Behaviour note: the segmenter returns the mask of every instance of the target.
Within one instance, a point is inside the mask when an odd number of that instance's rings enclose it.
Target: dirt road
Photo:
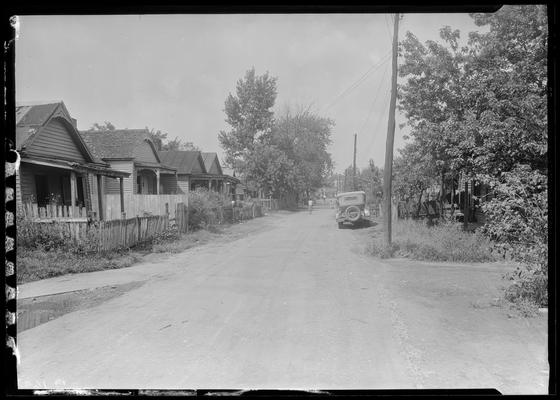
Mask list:
[[[398,260],[382,262],[362,253],[369,230],[336,229],[332,210],[323,209],[308,213],[277,214],[250,223],[269,224],[268,228],[229,243],[208,244],[152,264],[152,278],[142,286],[93,308],[76,311],[21,333],[17,339],[22,361],[18,369],[19,388],[280,388],[303,389],[438,388],[496,388],[504,393],[546,393],[548,377],[546,316],[529,319],[509,318],[505,309],[490,306],[497,295],[503,267],[496,265],[438,265]]]

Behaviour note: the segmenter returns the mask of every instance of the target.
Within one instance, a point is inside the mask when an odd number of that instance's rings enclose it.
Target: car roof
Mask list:
[[[361,194],[365,195],[365,192],[363,191],[355,191],[351,192],[345,192],[337,194],[336,197],[339,197],[352,195]]]

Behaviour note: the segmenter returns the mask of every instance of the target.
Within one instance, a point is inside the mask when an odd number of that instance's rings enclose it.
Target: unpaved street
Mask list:
[[[496,265],[439,265],[400,260],[378,261],[364,254],[365,241],[371,229],[337,229],[331,209],[321,209],[309,214],[305,212],[277,214],[247,222],[266,224],[267,228],[228,243],[209,244],[151,263],[152,277],[142,286],[93,308],[76,311],[21,333],[17,338],[22,361],[18,369],[19,388],[301,388],[305,389],[432,388],[496,388],[504,393],[546,393],[548,381],[546,315],[528,319],[508,318],[506,310],[491,306],[492,299],[499,296],[498,288],[504,267]]]

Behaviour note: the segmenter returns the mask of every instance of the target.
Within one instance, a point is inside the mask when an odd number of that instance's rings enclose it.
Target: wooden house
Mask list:
[[[96,157],[90,150],[78,132],[76,120],[72,118],[63,102],[53,102],[29,104],[17,104],[16,109],[16,147],[21,157],[20,169],[16,174],[16,200],[20,208],[30,217],[53,218],[79,218],[95,217],[103,220],[103,199],[101,182],[106,181],[118,188],[122,185],[123,179],[129,179],[129,172],[114,169],[107,163]],[[117,191],[120,195],[122,204],[122,191]]]
[[[235,187],[240,181],[233,176],[224,174],[216,153],[204,153],[196,151],[160,151],[158,153],[163,162],[177,169],[177,177],[178,187],[181,192],[186,193],[199,187],[207,188],[212,191],[229,195],[235,191]]]
[[[129,177],[124,179],[124,194],[177,194],[177,180],[176,169],[162,163],[154,144],[147,129],[126,129],[124,130],[94,131],[81,131],[80,135],[96,157],[107,163],[114,169],[128,173]],[[109,194],[118,194],[119,188],[112,181],[105,180],[104,193]]]

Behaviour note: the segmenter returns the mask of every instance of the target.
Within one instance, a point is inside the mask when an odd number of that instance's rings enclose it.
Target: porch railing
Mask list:
[[[49,204],[39,207],[37,203],[23,203],[21,207],[23,214],[26,219],[45,219],[49,220],[55,219],[59,220],[60,219],[82,219],[87,220],[88,214],[86,207],[73,206],[68,206]]]

